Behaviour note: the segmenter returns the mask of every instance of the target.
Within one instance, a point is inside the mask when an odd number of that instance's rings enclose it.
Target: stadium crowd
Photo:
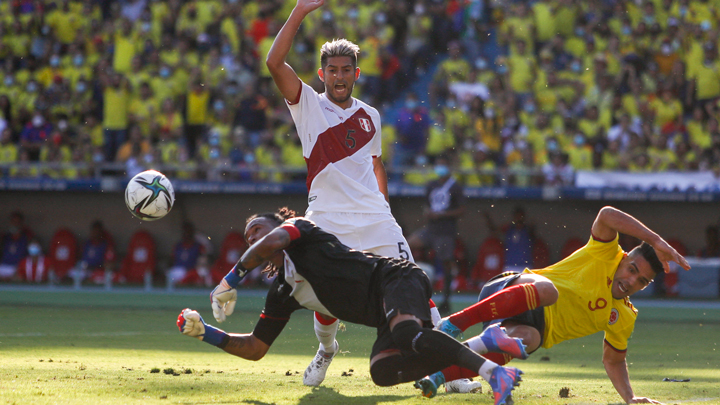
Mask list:
[[[720,62],[718,58],[720,2],[716,0],[579,1],[555,0],[496,2],[481,0],[397,0],[383,1],[329,0],[321,13],[311,15],[303,25],[289,57],[300,78],[322,91],[317,75],[319,45],[332,38],[346,37],[361,45],[361,77],[355,95],[398,119],[383,124],[384,157],[391,172],[401,173],[406,183],[425,184],[434,174],[424,168],[441,155],[451,156],[466,186],[571,184],[574,170],[616,170],[638,172],[720,170]],[[272,84],[264,59],[281,24],[294,6],[294,0],[253,1],[241,0],[82,0],[14,0],[0,3],[0,168],[7,177],[80,178],[98,176],[104,167],[130,175],[157,166],[174,179],[245,179],[280,181],[304,178],[305,161],[288,110]]]

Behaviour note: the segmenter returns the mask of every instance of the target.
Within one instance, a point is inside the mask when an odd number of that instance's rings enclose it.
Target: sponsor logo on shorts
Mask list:
[[[611,311],[611,312],[609,320],[609,325],[612,325],[616,323],[619,318],[619,313],[617,309],[613,308]]]
[[[393,313],[394,309],[392,309],[386,313],[386,318],[390,318],[391,314]]]

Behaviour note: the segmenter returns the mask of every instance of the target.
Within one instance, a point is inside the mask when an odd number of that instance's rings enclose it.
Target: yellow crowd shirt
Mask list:
[[[524,271],[545,276],[553,282],[559,293],[558,302],[544,308],[545,324],[543,347],[549,348],[560,342],[590,335],[600,331],[605,331],[605,340],[619,352],[627,349],[627,342],[633,331],[637,313],[628,298],[617,300],[611,296],[612,279],[624,254],[618,243],[618,235],[614,240],[607,242],[598,241],[591,237],[587,244],[562,261],[543,269]]]

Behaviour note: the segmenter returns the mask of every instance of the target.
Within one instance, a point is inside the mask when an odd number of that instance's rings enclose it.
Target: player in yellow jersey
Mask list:
[[[483,288],[477,303],[442,320],[438,325],[439,329],[455,337],[472,325],[484,322],[483,333],[464,342],[468,347],[499,364],[505,364],[513,358],[525,358],[540,347],[549,348],[560,342],[604,331],[603,363],[609,379],[626,403],[660,403],[652,399],[636,396],[631,387],[626,362],[628,340],[633,331],[637,313],[629,299],[630,295],[648,286],[658,273],[669,270],[669,262],[674,261],[687,270],[691,267],[686,260],[661,237],[632,216],[612,207],[604,207],[599,212],[592,226],[590,241],[565,259],[546,268],[534,270],[526,269],[521,273],[504,273],[490,280]],[[424,391],[425,396],[433,396],[440,384],[460,378],[473,377],[472,373],[458,367],[451,367],[417,382],[416,386]],[[627,254],[618,245],[618,233],[638,237],[644,242]]]

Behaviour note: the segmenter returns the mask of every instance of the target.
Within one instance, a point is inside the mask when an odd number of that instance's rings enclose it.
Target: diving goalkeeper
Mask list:
[[[249,217],[245,230],[245,237],[250,247],[226,277],[227,291],[214,290],[213,295],[226,313],[234,306],[235,287],[248,270],[270,262],[267,272],[278,275],[270,288],[258,323],[251,334],[230,334],[206,324],[196,311],[185,308],[178,317],[177,324],[182,333],[218,347],[228,353],[250,360],[261,359],[285,326],[294,310],[305,308],[346,321],[378,328],[377,338],[371,351],[370,372],[373,382],[380,386],[390,386],[419,379],[426,375],[453,365],[471,370],[488,381],[493,391],[496,405],[507,404],[511,399],[512,390],[519,384],[522,372],[518,369],[500,366],[482,357],[446,334],[432,329],[429,300],[432,294],[430,281],[421,269],[408,260],[388,258],[351,249],[304,217],[294,217],[294,212],[283,208],[278,212]],[[507,338],[507,344],[521,345],[517,339]]]

